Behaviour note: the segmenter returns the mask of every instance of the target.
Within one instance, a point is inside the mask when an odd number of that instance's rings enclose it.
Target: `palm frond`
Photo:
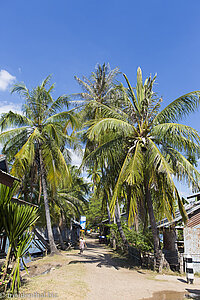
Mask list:
[[[17,154],[16,154],[14,163],[11,170],[11,174],[19,178],[22,178],[27,170],[28,169],[29,169],[32,164],[34,160],[35,154],[35,142],[37,139],[41,139],[41,136],[37,128],[35,128],[35,129],[26,142]]]
[[[66,112],[61,112],[53,115],[46,119],[45,122],[45,123],[60,122],[66,122],[68,120],[71,122],[72,126],[72,127],[76,127],[78,123],[78,122],[74,114],[69,111],[64,111]]]
[[[11,93],[15,93],[16,92],[21,96],[26,99],[26,100],[30,98],[30,93],[28,89],[25,85],[24,83],[20,83],[13,85],[13,86],[11,90]]]
[[[169,155],[171,160],[172,160],[171,164],[175,175],[179,181],[185,180],[189,187],[191,185],[194,191],[199,191],[200,189],[200,174],[196,169],[180,152],[175,149],[171,147],[168,147],[166,150]]]
[[[52,139],[49,139],[49,141],[46,141],[46,143],[42,145],[42,155],[47,175],[47,179],[49,183],[53,190],[54,191],[55,191],[57,187],[61,187],[66,185],[70,183],[71,181],[71,177],[65,160],[60,150],[57,146],[56,142]]]
[[[173,123],[162,123],[164,124],[159,124],[152,128],[151,135],[156,141],[159,144],[165,144],[173,146],[174,148],[179,150],[180,151],[185,151],[186,153],[195,152],[199,154],[200,149],[199,144],[200,146],[200,137],[198,132],[194,129],[192,127],[181,124]]]
[[[5,113],[1,115],[0,120],[0,127],[1,131],[7,130],[6,129],[15,126],[13,127],[24,126],[33,126],[33,124],[32,120],[31,120],[25,116],[17,113],[13,113],[12,111],[7,112],[9,113]]]
[[[118,119],[110,118],[106,118],[99,120],[92,125],[88,130],[87,136],[91,141],[99,139],[97,138],[102,135],[108,131],[115,131],[121,135],[122,136],[136,136],[137,132],[135,128],[135,127],[124,121]]]
[[[192,112],[195,112],[199,106],[200,100],[200,91],[193,91],[178,98],[172,102],[158,114],[157,115],[154,120],[154,124],[172,122],[176,122],[180,120]]]

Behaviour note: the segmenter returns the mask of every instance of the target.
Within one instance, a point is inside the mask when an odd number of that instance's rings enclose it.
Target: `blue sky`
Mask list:
[[[37,85],[49,74],[53,75],[52,81],[56,83],[55,97],[65,93],[68,94],[80,91],[78,86],[74,79],[74,75],[80,76],[84,75],[88,76],[94,69],[96,63],[110,62],[111,69],[118,66],[122,72],[126,73],[130,81],[134,84],[136,80],[136,69],[140,65],[145,76],[158,73],[156,90],[164,99],[163,105],[167,105],[170,101],[187,92],[200,89],[199,71],[200,67],[200,40],[199,36],[200,24],[199,12],[200,8],[200,0],[185,1],[187,0],[166,1],[162,0],[142,1],[126,0],[122,1],[116,0],[90,0],[80,1],[56,0],[28,1],[22,0],[14,1],[1,1],[0,12],[1,27],[0,46],[0,112],[10,109],[20,110],[21,100],[15,95],[9,95],[9,83],[24,81],[30,88]],[[184,122],[200,131],[199,112],[189,116]]]

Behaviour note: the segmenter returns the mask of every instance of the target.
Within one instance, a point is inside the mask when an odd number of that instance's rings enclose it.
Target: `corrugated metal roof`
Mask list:
[[[165,218],[159,222],[157,227],[160,228],[164,227],[168,227],[173,224],[183,219],[182,218],[182,217],[178,209],[175,213],[175,216],[173,220],[171,221],[170,221],[166,218]],[[190,218],[190,215],[199,210],[200,210],[200,201],[196,201],[191,204],[184,205],[184,206],[189,218]]]
[[[14,181],[15,180],[20,181],[19,179],[5,172],[0,169],[0,183],[1,183],[7,186],[11,187]]]
[[[190,196],[187,197],[187,199],[196,198],[194,197],[199,197],[200,195],[200,193],[195,193],[197,194],[194,194]]]
[[[106,219],[104,220],[99,224],[103,223],[103,224],[108,222],[109,220],[110,219]],[[122,217],[126,216],[126,212],[122,213],[121,212],[121,217]]]

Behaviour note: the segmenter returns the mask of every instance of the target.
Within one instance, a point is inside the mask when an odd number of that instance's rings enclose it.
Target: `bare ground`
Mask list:
[[[29,275],[21,290],[21,293],[28,294],[27,299],[35,293],[35,295],[44,295],[51,300],[56,295],[58,300],[71,299],[84,299],[93,300],[97,299],[110,300],[130,300],[136,300],[150,298],[154,292],[169,291],[180,292],[195,291],[200,292],[200,279],[195,277],[195,282],[192,286],[187,284],[184,277],[169,275],[159,275],[150,271],[139,269],[132,269],[128,268],[127,261],[119,257],[113,257],[113,251],[104,247],[103,245],[99,245],[97,240],[89,239],[87,242],[88,247],[81,256],[78,254],[78,250],[64,252],[60,255],[52,257],[48,256],[35,262],[30,262]],[[168,298],[171,299],[182,299],[182,296],[177,294],[176,298]]]

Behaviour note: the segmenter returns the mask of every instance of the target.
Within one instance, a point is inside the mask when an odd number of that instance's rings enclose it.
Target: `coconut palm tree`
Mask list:
[[[83,91],[82,93],[74,94],[75,98],[80,97],[80,103],[85,106],[86,110],[82,111],[84,119],[90,119],[95,117],[93,116],[97,114],[97,109],[96,104],[93,110],[93,102],[105,104],[111,97],[113,91],[115,87],[114,84],[115,77],[120,73],[118,68],[111,70],[110,65],[104,63],[103,65],[97,64],[96,68],[94,73],[93,71],[89,78],[83,76],[83,80],[75,76],[75,78],[79,85],[82,87]]]
[[[189,113],[195,111],[199,104],[200,91],[192,92],[182,96],[172,102],[160,112],[160,107],[162,100],[153,91],[153,86],[156,76],[154,78],[148,77],[143,84],[141,68],[137,69],[137,84],[135,88],[132,87],[125,74],[123,74],[129,88],[126,89],[121,83],[118,88],[120,97],[115,102],[112,106],[106,105],[103,106],[104,116],[93,120],[88,123],[89,128],[87,132],[87,138],[94,143],[98,143],[98,148],[93,150],[86,158],[88,162],[98,158],[105,161],[113,161],[113,165],[119,165],[119,157],[122,161],[113,194],[111,206],[112,213],[114,213],[116,203],[122,196],[122,190],[125,183],[131,187],[131,195],[129,207],[130,220],[134,218],[139,206],[147,208],[154,241],[154,249],[156,262],[159,264],[160,249],[155,214],[155,209],[159,210],[159,215],[166,215],[170,220],[173,216],[175,207],[177,202],[184,220],[186,216],[182,202],[174,182],[173,177],[175,177],[179,180],[184,180],[195,189],[199,189],[199,185],[200,175],[186,157],[193,155],[198,157],[200,153],[200,138],[197,131],[190,127],[177,122]],[[121,155],[116,155],[116,149],[121,150]],[[100,103],[95,103],[98,108]]]
[[[75,119],[72,112],[68,111],[62,111],[63,107],[68,107],[68,98],[66,95],[60,96],[57,100],[53,100],[52,93],[54,85],[50,85],[50,75],[38,86],[30,90],[23,84],[16,84],[12,89],[12,93],[18,93],[25,101],[23,108],[23,114],[15,113],[11,111],[2,115],[0,119],[0,127],[2,132],[0,135],[0,142],[4,144],[3,153],[7,155],[8,159],[12,162],[12,168],[11,173],[22,180],[33,166],[41,179],[45,207],[46,221],[51,253],[57,252],[56,246],[54,240],[52,231],[48,197],[47,186],[55,192],[58,187],[66,186],[70,181],[70,174],[62,151],[67,141],[70,141],[70,137],[66,134],[69,124],[75,126]]]
[[[78,170],[76,166],[70,166],[70,173],[72,178],[73,184],[73,185],[68,187],[68,188],[58,190],[57,193],[56,198],[55,200],[57,204],[62,210],[65,216],[65,219],[71,220],[71,218],[80,218],[81,213],[83,213],[84,207],[86,207],[88,203],[87,197],[89,193],[90,189],[90,184],[85,181],[80,175],[80,170]]]
[[[118,92],[114,83],[115,78],[120,73],[118,68],[111,70],[110,65],[105,63],[101,66],[99,63],[96,67],[95,72],[92,72],[90,78],[83,77],[83,80],[75,76],[75,78],[85,92],[74,95],[80,97],[82,105],[82,109],[79,115],[82,124],[85,124],[86,121],[89,120],[97,119],[104,116],[104,110],[109,103],[109,107],[112,107],[113,102],[115,101],[116,95]],[[83,132],[83,140],[86,144],[84,158],[93,150],[98,147],[98,143],[89,140]],[[116,211],[116,219],[118,226],[126,245],[128,244],[127,242],[121,226],[119,207]],[[103,175],[103,170],[104,160],[100,163],[102,164],[94,165],[92,161],[92,167],[88,165],[86,166],[92,169],[93,175],[99,167]],[[106,196],[107,202],[107,208],[108,218],[110,214],[107,197]],[[83,163],[86,163],[85,159]]]

